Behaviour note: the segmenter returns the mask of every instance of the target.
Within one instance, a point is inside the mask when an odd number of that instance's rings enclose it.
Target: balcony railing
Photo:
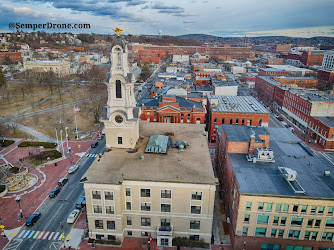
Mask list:
[[[173,234],[173,226],[164,226],[158,225],[157,228],[157,236],[172,236]]]

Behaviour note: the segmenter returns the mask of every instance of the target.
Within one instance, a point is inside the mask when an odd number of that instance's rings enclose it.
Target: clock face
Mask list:
[[[122,123],[123,121],[123,117],[119,115],[118,114],[115,118],[115,121],[118,123]]]

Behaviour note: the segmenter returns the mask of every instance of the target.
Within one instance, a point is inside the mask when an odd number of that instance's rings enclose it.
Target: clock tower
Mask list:
[[[115,30],[118,36],[112,42],[111,49],[112,65],[110,73],[110,78],[107,83],[108,95],[108,101],[105,114],[101,120],[105,125],[106,147],[109,148],[119,148],[134,149],[139,136],[139,125],[140,109],[136,106],[136,102],[134,94],[134,88],[135,78],[134,74],[130,72],[128,64],[128,49],[123,39],[119,37],[121,30],[117,29]]]

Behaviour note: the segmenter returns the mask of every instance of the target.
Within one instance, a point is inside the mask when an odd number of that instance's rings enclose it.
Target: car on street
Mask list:
[[[97,139],[100,140],[102,140],[104,136],[101,134],[102,135],[98,135]]]
[[[70,174],[75,172],[78,168],[80,166],[76,165],[71,166],[68,170],[69,175]]]
[[[287,123],[284,121],[282,121],[282,124],[285,126],[287,126]]]
[[[96,141],[91,144],[91,148],[96,148],[98,144],[98,142]]]
[[[35,212],[27,219],[26,224],[26,226],[33,226],[39,218],[40,218],[41,214],[40,212]]]
[[[56,197],[57,195],[60,191],[61,190],[59,186],[57,187],[50,192],[49,197],[52,198]]]
[[[79,198],[76,204],[76,208],[79,209],[80,209],[85,206],[86,206],[85,196],[83,196]]]
[[[81,212],[77,209],[74,209],[68,217],[67,219],[67,223],[68,223],[70,224],[75,222],[78,217],[80,213]]]
[[[285,120],[281,117],[276,118],[280,121],[281,121]]]
[[[62,178],[58,181],[58,186],[63,186],[68,182],[68,178],[66,177]]]

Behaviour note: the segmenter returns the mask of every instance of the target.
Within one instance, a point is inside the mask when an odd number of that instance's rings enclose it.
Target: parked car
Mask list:
[[[293,127],[289,127],[289,130],[292,132],[294,132],[294,128]]]
[[[57,195],[60,191],[61,190],[59,186],[57,187],[50,192],[49,197],[52,198],[56,197]]]
[[[68,179],[67,177],[63,177],[65,178],[61,178],[58,182],[58,186],[63,186],[67,183]]]
[[[74,209],[68,217],[67,219],[67,223],[71,223],[70,224],[75,222],[78,217],[80,213],[81,212],[77,209]]]
[[[287,123],[284,121],[282,121],[282,124],[285,126],[287,126]]]
[[[83,196],[79,198],[76,204],[76,208],[79,209],[80,209],[85,206],[86,206],[85,196]]]
[[[26,224],[26,226],[33,226],[39,218],[40,218],[41,214],[40,212],[35,212],[27,219]]]
[[[281,121],[285,120],[281,117],[276,118],[280,121]]]
[[[104,136],[102,135],[98,135],[97,139],[100,140],[102,140]]]
[[[69,175],[70,174],[75,172],[78,168],[80,166],[76,165],[71,166],[68,170]]]
[[[98,142],[96,141],[91,144],[91,148],[96,148],[98,144]]]

